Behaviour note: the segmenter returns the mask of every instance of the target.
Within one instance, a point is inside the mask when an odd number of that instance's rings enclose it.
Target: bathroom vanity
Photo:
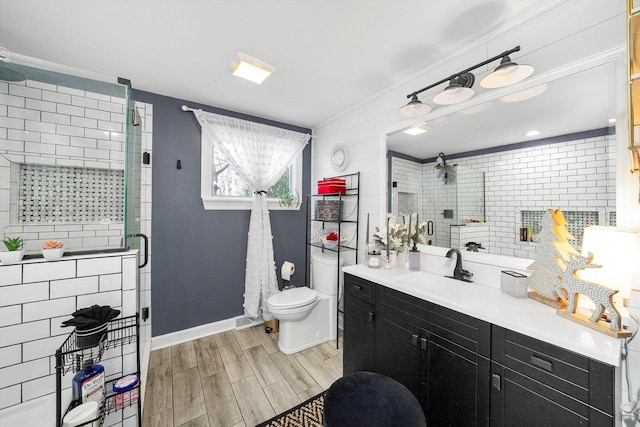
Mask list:
[[[502,294],[497,288],[459,281],[421,271],[370,269],[363,265],[345,267],[344,374],[364,370],[378,372],[396,379],[412,391],[422,404],[428,425],[447,426],[537,426],[546,425],[581,426],[616,426],[616,368],[620,362],[620,341],[558,317],[553,309],[529,299],[517,299]]]

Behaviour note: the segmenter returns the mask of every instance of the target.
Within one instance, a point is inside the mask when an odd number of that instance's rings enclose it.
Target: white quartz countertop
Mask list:
[[[559,316],[554,308],[527,298],[520,299],[501,293],[499,287],[491,287],[476,283],[469,283],[422,271],[411,271],[403,268],[383,269],[373,269],[360,264],[342,268],[345,272],[413,296],[523,334],[614,366],[620,366],[621,348],[621,341]]]

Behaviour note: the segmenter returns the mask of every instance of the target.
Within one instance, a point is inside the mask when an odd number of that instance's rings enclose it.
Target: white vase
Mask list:
[[[43,257],[48,261],[60,259],[63,255],[64,252],[63,248],[55,248],[53,249],[43,249],[42,252]]]
[[[4,251],[0,252],[0,260],[3,265],[12,264],[14,264],[20,262],[23,258],[24,254],[24,250],[19,250],[17,251]]]
[[[391,250],[388,252],[389,254],[387,258],[387,254],[386,249],[383,253],[386,267],[396,267],[398,264],[398,252],[395,250]]]
[[[397,265],[402,268],[405,268],[407,261],[407,256],[408,252],[405,250],[403,251],[399,251],[397,255]]]

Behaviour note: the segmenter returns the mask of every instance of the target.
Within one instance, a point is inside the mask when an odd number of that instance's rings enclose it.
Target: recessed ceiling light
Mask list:
[[[260,84],[275,71],[275,67],[263,61],[242,52],[239,52],[236,57],[232,69],[232,74],[239,77],[246,79],[255,83]]]
[[[611,118],[607,121],[611,124],[616,123],[616,119],[615,118]]]
[[[531,137],[536,136],[540,134],[540,131],[536,130],[533,130],[526,132],[524,135],[528,137]]]
[[[415,136],[424,133],[428,131],[430,129],[423,123],[420,124],[415,126],[414,126],[403,131],[404,133]]]

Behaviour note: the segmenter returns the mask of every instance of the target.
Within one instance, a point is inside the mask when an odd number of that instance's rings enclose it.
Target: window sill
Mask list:
[[[203,206],[205,210],[251,210],[252,206],[252,198],[236,197],[231,198],[229,197],[202,197]],[[270,211],[281,210],[300,210],[300,206],[295,207],[281,206],[278,199],[267,199],[267,206]]]

